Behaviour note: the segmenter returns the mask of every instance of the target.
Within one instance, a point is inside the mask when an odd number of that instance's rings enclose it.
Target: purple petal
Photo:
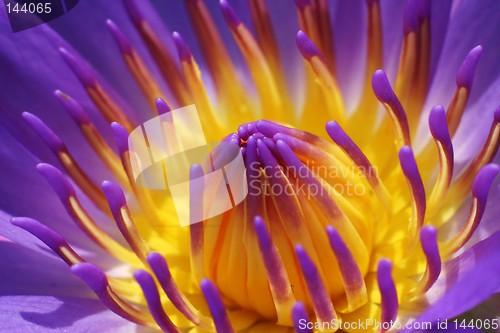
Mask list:
[[[369,78],[365,78],[366,58],[366,5],[365,1],[338,1],[333,9],[332,15],[335,49],[337,82],[341,91],[348,110],[354,108],[362,92],[363,85],[360,83]],[[390,6],[391,9],[398,6]],[[393,22],[398,20],[389,20]]]
[[[115,44],[112,34],[108,31],[107,20],[111,19],[127,38],[138,52],[144,59],[149,68],[157,79],[160,77],[154,64],[150,57],[148,52],[137,32],[125,8],[123,1],[87,1],[79,3],[69,15],[65,15],[50,25],[58,33],[96,69],[120,95],[126,97],[126,102],[136,110],[149,110],[148,105],[132,78],[128,73],[125,65],[120,56],[119,48]],[[168,36],[169,34],[158,14],[148,1],[141,1],[140,10],[141,14],[147,18],[148,22],[156,32],[162,36]],[[173,50],[171,41],[166,39],[167,47]]]
[[[86,240],[82,239],[79,229],[71,222],[69,217],[60,202],[57,196],[44,179],[36,171],[36,159],[22,146],[11,137],[4,129],[0,127],[0,154],[2,161],[0,168],[0,211],[0,234],[14,241],[33,249],[37,248],[36,244],[41,244],[28,233],[12,225],[9,221],[11,216],[29,216],[42,221],[59,232],[69,236],[68,240],[79,246],[85,246]]]
[[[93,299],[89,290],[84,283],[72,274],[67,266],[58,258],[49,254],[45,251],[34,251],[12,242],[2,241],[0,245],[0,256],[2,260],[2,267],[0,274],[0,319],[2,331],[15,332],[25,332],[61,330],[77,332],[87,330],[103,332],[115,329],[119,332],[132,329],[133,325],[110,312],[100,301]],[[1,221],[2,225],[7,221]]]
[[[431,45],[430,70],[429,75],[431,82],[435,74],[441,55],[448,27],[452,4],[452,0],[443,0],[439,1],[431,1]]]
[[[12,242],[6,242],[2,241],[0,244],[0,255],[2,259],[2,269],[0,272],[0,294],[12,296],[29,295],[34,296],[39,295],[83,297],[88,297],[91,295],[83,283],[71,274],[67,265],[58,257],[57,257],[45,247],[40,251],[35,251]],[[22,231],[27,234],[27,232],[18,228]],[[36,279],[32,278],[36,275]]]
[[[446,273],[441,276],[437,283],[437,288],[433,287],[430,292],[438,290],[443,287],[447,289],[445,293],[433,303],[421,316],[417,318],[417,322],[435,322],[439,320],[452,318],[465,312],[489,298],[493,294],[499,290],[500,286],[500,280],[494,277],[500,276],[500,244],[500,230],[487,239],[479,243],[458,257],[452,260],[446,264],[444,269]]]
[[[111,312],[98,300],[72,297],[34,296],[2,296],[0,299],[0,321],[2,324],[2,330],[6,332],[89,332],[120,332],[122,333],[134,331],[137,326]]]
[[[458,70],[469,51],[477,45],[483,45],[484,51],[479,63],[472,91],[471,101],[474,102],[500,74],[500,70],[496,65],[499,56],[497,32],[500,28],[500,2],[493,0],[480,1],[482,2],[468,1],[462,1],[455,3],[450,19],[448,29],[440,59],[434,77],[434,81],[431,87],[426,110],[432,105],[446,103],[450,100],[455,88],[455,78]]]

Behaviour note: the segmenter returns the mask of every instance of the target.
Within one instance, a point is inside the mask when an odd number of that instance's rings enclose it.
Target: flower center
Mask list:
[[[194,264],[204,266],[204,272],[221,290],[222,294],[241,307],[250,309],[268,318],[275,318],[278,310],[278,316],[284,323],[290,321],[289,310],[295,299],[306,300],[312,309],[318,298],[339,300],[341,308],[353,310],[366,303],[367,295],[363,276],[367,272],[373,239],[373,230],[378,221],[387,220],[390,213],[384,208],[388,196],[381,187],[375,168],[368,164],[357,164],[336,145],[315,135],[262,120],[240,126],[238,130],[246,167],[248,186],[248,195],[244,202],[222,216],[205,221],[203,228],[203,261]],[[316,267],[314,277],[308,277],[301,272],[310,273],[304,265]],[[315,291],[309,288],[314,284],[311,278],[323,285],[322,291]],[[301,257],[305,262],[296,259],[300,251]],[[330,233],[325,233],[326,226],[330,226]]]

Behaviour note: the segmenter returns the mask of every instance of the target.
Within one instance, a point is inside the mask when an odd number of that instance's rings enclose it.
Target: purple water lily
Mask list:
[[[4,12],[0,24],[0,155],[0,253],[0,332],[56,331],[97,332],[163,331],[168,332],[302,332],[325,331],[358,332],[477,332],[498,329],[500,278],[500,229],[498,223],[500,188],[496,182],[500,131],[500,1],[365,0],[353,1],[302,0],[290,1],[251,0],[243,1],[87,1],[52,22],[13,34]],[[248,196],[241,204],[219,216],[185,227],[178,226],[171,192],[141,188],[132,174],[128,141],[129,132],[150,118],[195,103],[208,141],[221,142],[213,153],[212,168],[220,168],[227,147],[238,148],[245,160]],[[192,169],[191,176],[200,177],[202,170]]]

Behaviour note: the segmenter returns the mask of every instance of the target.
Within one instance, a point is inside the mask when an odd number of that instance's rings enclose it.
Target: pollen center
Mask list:
[[[222,215],[203,222],[203,241],[203,260],[204,274],[214,282],[225,297],[239,307],[251,310],[267,318],[278,318],[284,323],[291,324],[289,313],[291,305],[297,300],[305,302],[311,310],[315,307],[315,303],[322,299],[329,300],[330,316],[335,316],[335,311],[348,312],[354,311],[366,303],[367,295],[364,277],[368,270],[375,228],[382,228],[391,215],[387,202],[386,193],[378,179],[378,170],[368,162],[361,161],[357,151],[351,150],[352,156],[343,151],[338,145],[309,133],[262,120],[240,126],[238,132],[246,169],[248,195],[242,203]]]

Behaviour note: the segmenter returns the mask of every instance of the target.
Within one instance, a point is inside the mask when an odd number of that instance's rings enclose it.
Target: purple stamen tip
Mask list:
[[[296,36],[296,44],[300,52],[304,58],[308,60],[315,56],[321,56],[321,53],[317,47],[311,40],[303,31],[299,31]]]
[[[240,125],[238,128],[238,133],[242,139],[247,140],[250,134],[249,133],[247,128],[247,124],[243,124],[245,125]]]
[[[398,311],[399,305],[396,288],[392,276],[392,264],[389,260],[385,259],[381,259],[378,264],[377,275],[377,279],[380,292],[381,296],[381,305],[382,309],[381,320],[382,323],[387,323],[391,321],[396,319]]]
[[[372,87],[375,94],[378,99],[383,103],[387,103],[392,100],[396,99],[396,96],[394,92],[384,71],[382,70],[378,70],[373,73],[372,79]]]
[[[404,33],[406,34],[417,31],[419,26],[418,7],[417,0],[409,0],[406,5],[403,23],[404,27]]]
[[[161,280],[166,280],[170,279],[171,275],[166,261],[164,257],[159,253],[155,252],[150,252],[147,257],[147,260],[153,271],[160,281]]]
[[[418,168],[412,149],[408,146],[404,146],[404,147],[400,149],[398,156],[399,156],[400,164],[403,172],[411,184],[412,190],[415,197],[416,203],[422,213],[425,209],[425,190]]]
[[[159,115],[161,115],[170,112],[171,110],[167,103],[161,98],[157,98],[155,101],[156,107]]]
[[[120,186],[110,181],[102,181],[101,187],[106,197],[111,210],[114,214],[119,213],[119,211],[122,207],[126,206],[126,199],[124,194]]]
[[[111,129],[115,139],[118,149],[119,153],[122,154],[127,151],[128,151],[128,140],[129,134],[125,127],[124,127],[120,124],[116,122],[112,122],[114,123],[111,123]]]
[[[134,273],[134,277],[139,284],[142,290],[145,297],[151,314],[156,322],[164,332],[176,332],[178,331],[174,325],[166,314],[163,308],[157,288],[155,282],[152,277],[147,271],[143,270],[139,270]]]
[[[219,4],[223,15],[227,23],[231,28],[235,29],[241,24],[241,20],[240,19],[236,14],[233,9],[226,0],[220,0]]]
[[[352,259],[352,255],[347,247],[347,246],[338,232],[332,226],[328,226],[327,225],[326,230],[330,245],[334,251],[336,255],[340,257],[345,260]]]
[[[216,286],[208,279],[205,279],[201,281],[200,287],[203,293],[216,327],[216,332],[227,332],[229,333],[234,332],[228,319],[226,309],[218,290]]]
[[[429,19],[431,14],[431,1],[429,0],[421,0],[417,2],[417,12],[419,21],[421,22],[426,19]]]
[[[119,48],[122,53],[128,54],[132,53],[133,48],[131,44],[124,33],[123,33],[115,23],[115,22],[110,19],[106,19],[106,24],[112,35]]]
[[[336,143],[340,145],[342,145],[340,143],[344,142],[346,138],[346,134],[340,126],[336,121],[331,121],[327,122],[326,127],[327,132],[332,140]]]
[[[75,196],[75,192],[69,181],[60,170],[53,166],[49,164],[45,163],[39,163],[36,167],[37,171],[41,174],[54,190],[61,200],[61,201],[65,202],[70,196]]]
[[[309,276],[317,274],[317,269],[313,262],[310,258],[305,250],[301,244],[295,246],[295,251],[296,253],[302,270],[307,280],[307,276]]]
[[[300,10],[304,10],[306,7],[311,5],[312,4],[311,0],[295,0],[295,3],[296,7],[300,9]]]
[[[426,288],[427,289],[432,286],[439,276],[441,271],[441,260],[437,240],[437,229],[433,226],[426,226],[421,229],[420,235],[420,239],[422,248],[426,257],[429,277]]]
[[[51,249],[55,252],[58,252],[60,247],[68,246],[67,242],[64,239],[61,235],[38,221],[31,218],[25,217],[13,217],[10,222],[14,225],[23,229],[27,231],[39,239]]]
[[[403,146],[400,150],[398,155],[400,160],[401,166],[403,170],[407,176],[411,176],[417,174],[418,174],[418,168],[411,147],[407,146]]]
[[[480,202],[485,203],[487,199],[489,190],[494,180],[500,171],[500,167],[496,164],[491,163],[486,165],[479,171],[474,180],[472,186],[472,190],[473,196],[477,198]]]
[[[193,164],[190,169],[190,180],[192,180],[203,177],[204,175],[203,169],[201,165],[199,164]]]
[[[303,325],[305,321],[306,323],[310,322],[306,309],[303,303],[301,302],[296,302],[293,307],[292,310],[292,319],[297,333],[313,333],[312,329],[307,328],[307,325]]]
[[[95,84],[96,78],[94,74],[90,68],[87,64],[85,64],[83,60],[79,58],[73,53],[64,48],[59,48],[59,52],[64,60],[72,70],[84,86],[91,86]]]
[[[105,291],[108,285],[108,280],[105,274],[96,266],[90,263],[84,262],[76,264],[71,267],[71,271],[85,282],[94,292],[100,296],[105,293]]]
[[[42,120],[36,116],[32,114],[27,112],[23,112],[22,115],[25,120],[39,136],[49,147],[56,154],[61,151],[66,149],[65,145],[62,141]]]
[[[152,270],[163,290],[174,306],[190,320],[197,325],[200,323],[196,315],[194,315],[190,308],[187,305],[183,295],[179,292],[178,288],[172,278],[167,262],[164,257],[160,254],[156,252],[152,252],[147,255],[147,260]]]
[[[498,123],[499,121],[500,123],[500,107],[499,105],[494,113],[494,121]]]
[[[138,8],[136,0],[123,0],[126,9],[128,14],[132,20],[135,24],[139,24],[142,20],[143,22],[143,17]]]
[[[429,117],[429,125],[432,136],[441,142],[451,142],[446,119],[446,112],[443,106],[437,105],[439,106],[434,106],[431,110]]]
[[[258,128],[257,124],[254,122],[252,122],[247,125],[247,129],[249,133],[254,134],[258,132],[259,131]],[[261,122],[260,120],[259,122]]]
[[[187,62],[191,61],[192,56],[191,52],[188,47],[181,35],[177,32],[174,31],[172,34],[172,38],[177,50],[178,55],[180,60],[183,61]]]
[[[54,94],[59,101],[75,121],[80,124],[89,124],[90,120],[87,114],[79,103],[68,95],[63,92],[59,90],[55,90]]]
[[[480,56],[484,48],[480,45],[474,48],[469,52],[461,66],[458,71],[456,79],[456,83],[458,87],[464,87],[468,90],[470,90],[473,83],[474,75]]]
[[[285,162],[287,164],[298,171],[299,169],[303,167],[303,165],[300,160],[290,147],[285,141],[278,139],[276,141],[277,152]],[[305,173],[302,178],[305,178],[311,174],[309,172],[305,172]],[[277,134],[274,136],[279,138],[280,134]]]
[[[263,248],[267,249],[271,247],[272,245],[272,241],[268,230],[264,221],[260,216],[256,216],[254,219],[254,224],[257,235],[259,242]]]

